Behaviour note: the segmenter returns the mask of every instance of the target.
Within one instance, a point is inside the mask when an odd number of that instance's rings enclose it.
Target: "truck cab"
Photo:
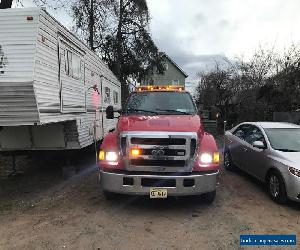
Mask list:
[[[105,194],[117,193],[135,195],[146,195],[152,198],[165,198],[169,196],[178,196],[201,195],[210,203],[214,200],[216,193],[217,176],[219,172],[219,152],[213,136],[205,132],[191,95],[185,91],[183,86],[143,86],[137,88],[128,98],[124,109],[120,110],[116,129],[108,134],[104,139],[99,152],[100,181]],[[107,119],[115,119],[115,112],[111,106],[106,109]]]

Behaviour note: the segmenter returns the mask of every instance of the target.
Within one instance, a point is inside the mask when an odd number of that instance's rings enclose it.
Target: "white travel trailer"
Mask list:
[[[101,140],[110,129],[114,128],[115,124],[114,120],[105,120],[105,110],[107,106],[112,105],[117,109],[121,109],[121,88],[120,83],[114,75],[100,58],[43,9],[35,8],[17,8],[0,10],[0,151],[33,150],[53,150],[80,149],[93,143],[94,139]]]

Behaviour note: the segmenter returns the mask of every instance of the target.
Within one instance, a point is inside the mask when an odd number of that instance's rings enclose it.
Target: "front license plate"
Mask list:
[[[150,188],[150,198],[167,198],[167,189],[159,188]]]

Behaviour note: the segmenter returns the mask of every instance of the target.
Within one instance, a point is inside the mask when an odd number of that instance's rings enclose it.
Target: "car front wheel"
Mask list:
[[[274,201],[280,204],[283,204],[287,202],[287,197],[285,185],[282,177],[281,174],[275,171],[272,171],[268,176],[267,182],[269,194],[273,201]]]
[[[225,150],[224,153],[224,168],[227,170],[233,171],[234,169],[234,168],[231,157],[229,150]]]

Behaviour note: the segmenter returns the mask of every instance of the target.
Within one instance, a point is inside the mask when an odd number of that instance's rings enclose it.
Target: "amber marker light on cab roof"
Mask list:
[[[170,85],[164,86],[148,85],[144,86],[141,86],[137,87],[136,91],[142,92],[143,91],[179,91],[179,92],[184,90],[185,89],[184,86],[179,85],[178,87],[178,85],[174,86]]]

